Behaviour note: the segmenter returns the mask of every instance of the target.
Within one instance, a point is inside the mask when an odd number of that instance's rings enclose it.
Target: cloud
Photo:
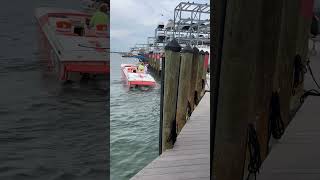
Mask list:
[[[127,38],[130,34],[131,32],[129,30],[123,29],[110,29],[110,36],[114,38]]]

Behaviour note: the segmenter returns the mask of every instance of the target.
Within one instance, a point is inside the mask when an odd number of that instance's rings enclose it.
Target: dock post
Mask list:
[[[206,51],[205,54],[205,60],[204,58],[205,62],[205,73],[206,75],[209,71],[209,59],[210,55],[208,51]]]
[[[224,5],[225,1],[220,0],[216,4],[226,8],[226,13],[223,8],[220,13],[222,26],[217,35],[225,35],[219,38],[219,48],[218,52],[213,52],[218,54],[218,58],[217,63],[221,62],[221,71],[218,69],[213,71],[219,72],[218,77],[220,80],[219,84],[213,87],[218,89],[218,94],[217,104],[213,106],[216,108],[215,113],[216,119],[214,136],[215,136],[214,148],[214,154],[212,164],[214,171],[210,179],[229,180],[238,180],[243,179],[244,171],[247,167],[244,165],[247,147],[247,135],[248,123],[255,120],[254,106],[256,63],[260,49],[259,45],[261,36],[261,18],[262,0],[250,1],[235,0],[229,1]]]
[[[162,139],[163,123],[163,111],[164,95],[164,84],[165,70],[164,72],[165,66],[165,57],[163,57],[162,59],[162,63],[161,80],[161,86],[160,103],[160,117],[159,134],[159,155],[163,154],[162,153],[162,144],[163,140]]]
[[[205,64],[205,58],[206,54],[203,50],[201,55],[201,51],[200,50],[201,57],[201,61],[200,61],[203,65],[202,74],[201,89],[202,87],[201,92],[201,97],[203,96],[205,92],[206,78],[207,71],[205,67],[206,67]]]
[[[154,71],[154,53],[152,53],[151,60],[151,66]]]
[[[191,114],[191,107],[190,102],[188,97],[189,93],[191,76],[192,67],[193,55],[193,49],[189,46],[191,45],[188,45],[182,50],[181,55],[180,71],[179,80],[178,92],[177,107],[176,117],[177,125],[177,131],[179,134],[185,124],[188,116]]]
[[[156,66],[156,61],[157,63],[156,58],[157,54],[155,52],[154,54],[153,63],[154,71],[156,72],[157,71]]]
[[[196,103],[197,105],[200,100],[202,96],[204,91],[202,90],[205,89],[204,83],[206,83],[203,80],[204,63],[204,54],[205,54],[203,50],[202,49],[199,53],[198,58],[198,63],[197,78],[197,82],[196,86],[198,98]]]
[[[281,20],[282,14],[283,2],[278,0],[263,0],[263,6],[261,19],[261,33],[263,36],[260,47],[260,53],[257,61],[256,70],[256,82],[255,107],[255,111],[257,119],[257,131],[258,139],[260,144],[261,156],[261,160],[264,161],[268,154],[269,148],[269,129],[270,107],[271,97],[273,89],[273,84],[274,74],[276,67],[276,62],[278,50],[280,30],[281,30]]]
[[[306,61],[308,57],[309,47],[308,48],[309,42],[309,37],[312,20],[312,18],[310,17],[306,17],[302,15],[298,17],[297,39],[296,44],[297,44],[296,51],[296,55],[299,55],[301,58],[303,66],[304,65],[306,65]],[[294,79],[293,82],[293,91],[291,99],[290,110],[290,118],[294,116],[295,113],[299,108],[301,104],[300,99],[304,92],[304,80],[303,71],[299,80],[300,80],[301,83],[294,84]]]
[[[195,47],[193,49],[193,56],[191,72],[192,75],[190,81],[189,98],[189,100],[191,108],[191,112],[193,112],[196,101],[195,101],[198,97],[196,95],[196,89],[197,75],[198,63],[199,49]]]
[[[289,113],[290,109],[290,101],[292,94],[292,85],[293,77],[291,77],[293,73],[294,61],[296,55],[297,39],[298,20],[300,15],[301,1],[297,0],[283,0],[284,3],[282,12],[283,12],[279,42],[278,54],[277,63],[277,70],[276,75],[274,80],[275,82],[274,90],[280,90],[279,94],[280,98],[281,112],[282,119],[285,127],[290,123]]]
[[[178,88],[179,74],[180,62],[180,53],[181,47],[175,39],[174,39],[166,45],[165,50],[165,58],[166,60],[164,74],[165,72],[164,81],[164,88],[163,111],[163,121],[162,128],[163,126],[162,133],[162,152],[168,149],[172,148],[177,136],[176,131],[176,119],[175,121],[176,115],[177,98]]]
[[[198,68],[202,65],[200,65],[201,63],[201,59],[200,61],[201,57],[200,52],[199,50],[195,57],[196,63],[196,74],[195,72],[196,76],[195,89],[194,100],[195,106],[197,106],[199,102],[201,95],[200,97],[201,89],[201,85],[202,73],[200,72],[200,68]]]

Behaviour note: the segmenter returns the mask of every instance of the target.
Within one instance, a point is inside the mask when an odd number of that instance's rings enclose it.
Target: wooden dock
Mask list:
[[[260,173],[257,177],[258,180],[281,180],[285,179],[296,180],[316,180],[320,179],[320,118],[320,113],[319,109],[320,105],[320,97],[309,96],[305,101],[287,128],[285,133],[281,139],[273,145],[271,152],[261,167]],[[315,77],[319,82],[320,72],[320,57],[319,53],[320,48],[318,42],[317,47],[318,56],[311,58],[310,64]],[[305,76],[305,84],[304,86],[306,90],[317,89],[311,77],[309,71]]]
[[[210,178],[210,92],[205,93],[205,94],[178,136],[175,144],[173,148],[162,153],[162,155],[157,158],[148,165],[133,177],[131,180],[186,180],[184,179],[193,180],[206,180]]]

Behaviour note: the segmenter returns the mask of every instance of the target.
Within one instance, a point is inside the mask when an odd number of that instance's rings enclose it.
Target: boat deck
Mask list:
[[[132,180],[184,180],[188,179],[207,180],[210,176],[210,103],[210,93],[206,92],[199,104],[194,111],[188,122],[186,123],[178,137],[173,149],[168,150],[164,152],[132,178],[130,179]]]
[[[56,37],[57,43],[61,44],[60,45],[60,48],[62,52],[61,54],[62,56],[61,61],[107,61],[107,48],[105,47],[108,47],[107,42],[106,38],[87,37],[71,36],[57,35]]]

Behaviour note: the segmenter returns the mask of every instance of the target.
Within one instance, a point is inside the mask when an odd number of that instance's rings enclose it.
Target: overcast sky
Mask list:
[[[162,22],[166,23],[169,18],[173,19],[173,12],[175,7],[181,2],[186,2],[188,1],[174,0],[111,0],[111,7],[110,14],[111,22],[110,26],[111,48],[112,51],[127,51],[137,43],[147,43],[147,37],[154,36],[154,30],[158,23]],[[209,0],[196,0],[188,2],[209,3]]]

